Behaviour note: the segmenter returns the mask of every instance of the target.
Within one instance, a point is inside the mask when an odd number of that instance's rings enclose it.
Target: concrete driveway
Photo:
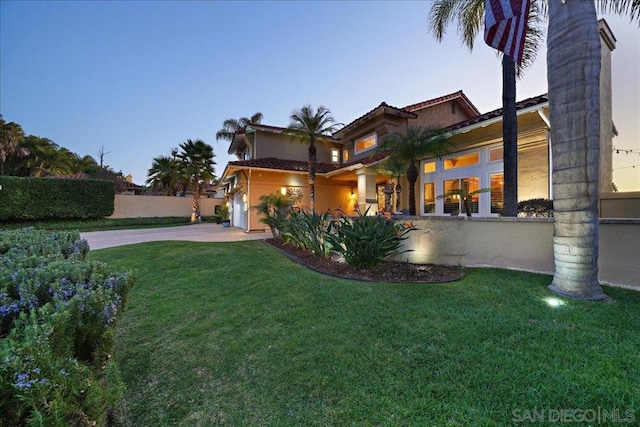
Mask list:
[[[218,224],[202,223],[190,225],[171,227],[139,229],[104,231],[89,232],[81,233],[81,238],[86,239],[90,245],[90,249],[98,249],[152,241],[183,241],[206,242],[225,242],[266,239],[272,237],[271,232],[255,232],[247,233],[240,229],[231,227],[225,228]]]

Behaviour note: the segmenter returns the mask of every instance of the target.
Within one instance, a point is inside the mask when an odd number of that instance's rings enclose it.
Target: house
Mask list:
[[[445,129],[455,147],[450,154],[440,159],[423,159],[420,165],[420,176],[416,193],[418,216],[449,215],[464,211],[460,200],[454,197],[441,199],[436,197],[453,189],[466,187],[470,191],[490,187],[492,192],[478,194],[473,198],[471,209],[474,216],[499,216],[502,205],[503,170],[502,135],[502,109],[481,114],[461,90],[453,93],[400,108],[392,106],[384,102],[317,143],[317,170],[315,189],[315,210],[335,213],[337,209],[351,215],[357,210],[374,212],[385,208],[384,188],[393,178],[380,173],[378,168],[387,156],[375,152],[387,136],[397,132],[405,132],[409,126],[437,126]],[[227,151],[239,159],[228,163],[219,182],[228,200],[233,225],[249,231],[265,229],[255,211],[249,208],[257,204],[261,195],[280,192],[293,198],[298,207],[309,206],[307,144],[302,144],[283,134],[285,128],[253,123],[236,133]],[[546,94],[517,102],[518,136],[518,199],[553,198],[551,182],[551,154],[549,142],[549,102]],[[600,20],[600,31],[602,42],[601,101],[601,144],[600,193],[612,192],[612,138],[616,133],[611,117],[611,52],[615,47],[615,38],[605,21]],[[408,206],[407,190],[400,193],[401,206]],[[408,188],[403,179],[402,188]]]

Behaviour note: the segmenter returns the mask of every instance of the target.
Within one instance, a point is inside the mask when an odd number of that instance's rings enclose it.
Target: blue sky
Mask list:
[[[215,148],[218,176],[230,158],[226,153],[229,144],[215,141],[215,133],[226,119],[263,112],[264,123],[286,127],[291,111],[307,103],[329,106],[338,122],[348,123],[384,101],[398,108],[462,89],[482,113],[501,106],[501,65],[494,52],[479,39],[473,54],[461,45],[453,27],[442,43],[438,43],[428,31],[426,24],[430,2],[346,2],[64,1],[25,1],[1,0],[0,5],[0,112],[6,120],[21,123],[26,133],[45,137],[81,155],[97,157],[104,146],[105,163],[143,183],[154,156],[165,155],[187,139],[201,138]],[[614,140],[615,147],[640,151],[640,30],[626,19],[613,16],[606,18],[618,41],[613,55],[614,119],[621,136]],[[640,153],[614,154],[614,180],[621,190],[640,190]],[[535,64],[518,83],[518,100],[538,95],[547,91],[544,48]]]

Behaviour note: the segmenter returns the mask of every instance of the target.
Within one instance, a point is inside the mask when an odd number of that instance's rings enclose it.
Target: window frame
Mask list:
[[[340,162],[340,150],[337,148],[331,148],[331,163],[334,164],[339,164]]]
[[[499,173],[504,173],[503,160],[490,161],[490,150],[502,147],[502,142],[457,152],[439,159],[435,158],[423,159],[420,163],[420,206],[419,216],[450,216],[444,213],[444,199],[436,197],[444,193],[444,181],[474,177],[479,178],[479,188],[490,188],[492,175]],[[463,156],[475,152],[479,154],[479,160],[477,164],[449,169],[444,169],[444,162],[450,158]],[[491,192],[478,194],[478,213],[472,213],[472,216],[485,217],[499,217],[498,213],[491,213]],[[436,200],[435,211],[427,214],[425,207],[425,185],[429,183],[434,183]],[[434,172],[425,173],[425,163],[435,162],[436,167]],[[459,215],[464,215],[461,208]]]
[[[354,155],[358,155],[376,148],[378,145],[378,136],[376,132],[373,132],[354,140]],[[358,150],[358,143],[366,140],[371,138],[372,136],[374,140],[374,141],[373,145],[362,150]]]

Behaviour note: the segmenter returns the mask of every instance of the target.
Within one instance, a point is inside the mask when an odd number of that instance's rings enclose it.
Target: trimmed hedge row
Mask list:
[[[98,218],[112,215],[114,211],[115,188],[112,181],[97,179],[77,179],[33,178],[0,176],[0,220],[26,220],[43,219]]]
[[[31,229],[0,231],[0,425],[106,425],[108,411],[118,403],[124,389],[117,367],[111,359],[116,316],[124,306],[127,294],[134,280],[128,273],[111,271],[104,263],[86,261],[89,248],[86,240],[80,240],[78,232],[49,232]]]

